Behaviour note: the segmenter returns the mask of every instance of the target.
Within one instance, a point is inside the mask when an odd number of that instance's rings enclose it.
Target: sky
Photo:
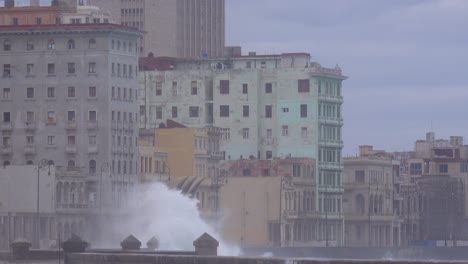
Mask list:
[[[434,131],[437,138],[447,138],[452,135],[464,136],[468,142],[468,0],[260,0],[226,0],[226,44],[242,46],[243,52],[254,51],[260,54],[291,52],[307,52],[324,67],[333,67],[338,63],[348,78],[343,85],[344,103],[343,107],[344,123],[343,132],[345,145],[343,154],[347,156],[356,154],[358,146],[366,144],[390,151],[412,150],[416,140],[425,138],[425,132]]]
[[[282,0],[226,0],[226,29],[227,45],[242,45],[243,52],[254,51],[261,54],[292,52],[307,52],[324,67],[333,67],[338,63],[343,70],[343,74],[349,77],[343,84],[344,146],[343,156],[356,155],[358,146],[366,144],[390,151],[404,151],[413,149],[414,141],[425,138],[425,133],[433,130],[438,138],[448,138],[452,135],[464,136],[468,144],[468,0],[462,0]]]

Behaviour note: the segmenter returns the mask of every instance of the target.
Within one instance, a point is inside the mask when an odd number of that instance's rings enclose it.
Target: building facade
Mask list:
[[[140,47],[142,54],[154,53],[158,56],[167,56],[185,58],[218,57],[222,57],[224,52],[225,42],[225,0],[141,0],[137,1],[117,0],[94,0],[93,4],[99,6],[102,10],[110,12],[114,20],[122,25],[137,28],[146,32]]]
[[[203,127],[212,125],[221,128],[222,140],[221,148],[225,160],[250,159],[270,159],[276,157],[304,157],[317,159],[316,173],[318,181],[315,192],[317,196],[316,202],[322,216],[338,222],[342,222],[342,196],[343,190],[341,178],[342,169],[341,152],[343,144],[341,133],[343,122],[341,110],[343,99],[341,92],[343,76],[339,67],[332,69],[323,68],[317,62],[311,62],[309,54],[303,53],[276,55],[251,55],[219,59],[190,60],[148,57],[140,60],[140,115],[142,126],[149,127],[157,127],[159,123],[168,118],[190,127]]]
[[[224,213],[224,237],[229,241],[233,241],[244,247],[303,247],[335,245],[340,239],[335,236],[340,236],[339,227],[336,222],[321,218],[317,207],[315,189],[316,185],[315,168],[315,160],[306,158],[286,158],[284,159],[262,160],[247,160],[227,161],[223,162],[223,167],[227,174],[226,184],[221,188],[221,202]],[[327,235],[326,230],[330,231]]]
[[[401,220],[398,214],[395,210],[394,203],[399,201],[395,196],[393,177],[394,166],[392,160],[384,156],[369,156],[366,152],[366,155],[350,158],[344,158],[344,185],[345,191],[344,196],[345,230],[346,246],[371,247],[397,247],[401,245],[400,241],[403,234],[401,230]]]
[[[0,87],[0,110],[1,114],[0,131],[2,139],[0,151],[0,165],[33,165],[44,159],[52,161],[57,168],[57,210],[66,219],[80,217],[85,213],[108,212],[119,205],[117,197],[128,195],[136,179],[137,171],[138,107],[136,95],[138,82],[136,73],[138,56],[137,46],[141,33],[135,30],[111,24],[92,24],[67,25],[22,26],[1,26],[0,31],[0,57],[2,72]],[[78,189],[83,189],[83,197],[74,196]],[[59,222],[57,228],[66,228]]]

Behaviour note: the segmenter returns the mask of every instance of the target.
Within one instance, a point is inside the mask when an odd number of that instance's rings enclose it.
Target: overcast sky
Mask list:
[[[343,85],[345,99],[343,115],[345,119],[344,134],[345,146],[343,155],[355,155],[358,145],[371,144],[380,149],[393,150],[409,150],[413,148],[414,140],[422,139],[432,126],[437,138],[447,138],[451,135],[461,135],[468,139],[468,0],[261,0],[226,0],[226,25],[227,45],[241,45],[244,52],[253,51],[260,53],[309,52],[314,60],[326,67],[333,67],[338,63],[349,78]]]
[[[423,139],[432,126],[437,138],[447,138],[451,135],[461,135],[468,139],[468,0],[462,0],[311,0],[226,0],[227,30],[227,45],[241,45],[244,52],[254,51],[258,53],[309,52],[322,66],[333,67],[338,63],[349,78],[343,85],[345,99],[343,115],[345,119],[344,134],[345,146],[343,155],[354,155],[359,145],[370,144],[380,149],[393,150],[411,150],[416,139]]]

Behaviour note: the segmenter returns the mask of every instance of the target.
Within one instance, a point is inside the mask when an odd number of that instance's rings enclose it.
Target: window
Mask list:
[[[91,174],[95,174],[96,172],[96,166],[97,168],[96,161],[94,160],[90,160],[89,163],[89,173]]]
[[[410,166],[410,175],[421,175],[422,173],[422,164],[420,163],[411,163]]]
[[[49,63],[48,66],[48,75],[54,75],[55,73],[55,64],[53,63]]]
[[[265,118],[272,118],[272,105],[266,105],[265,108]]]
[[[307,127],[302,127],[301,130],[301,135],[302,139],[307,139],[308,137],[308,131]]]
[[[448,173],[448,164],[439,164],[439,173]]]
[[[4,51],[11,51],[12,45],[11,46],[11,41],[9,40],[5,40],[3,44],[3,47]]]
[[[2,144],[3,142],[3,147],[10,147],[11,145],[11,138],[9,137],[3,137],[3,141]]]
[[[68,63],[68,74],[75,74],[75,63]]]
[[[262,60],[260,68],[261,67],[263,69],[267,68],[266,67],[266,63],[267,62],[263,61]]]
[[[460,172],[463,173],[467,173],[468,171],[468,163],[461,163],[460,166]]]
[[[273,155],[272,156],[272,151],[266,151],[266,159],[272,159]],[[269,175],[264,175],[266,176],[270,175],[268,174]]]
[[[189,107],[189,117],[193,118],[198,117],[199,117],[199,107],[194,106],[190,106],[192,107]]]
[[[249,61],[247,61],[246,64],[246,68],[251,68],[252,64],[251,66],[252,63]]]
[[[178,116],[178,108],[175,106],[173,106],[172,109],[172,118],[177,118]]]
[[[13,26],[14,25],[18,25],[19,23],[19,22],[18,18],[13,18],[12,21]]]
[[[9,88],[3,88],[2,98],[5,99],[10,99],[10,97],[11,89]]]
[[[75,98],[76,94],[75,93],[75,87],[68,87],[67,94],[68,98]]]
[[[249,117],[249,106],[243,106],[243,117]]]
[[[97,139],[96,135],[89,135],[89,145],[94,146],[97,144]]]
[[[34,112],[27,111],[29,112],[26,113],[26,122],[30,123],[35,121],[34,116]]]
[[[67,166],[67,170],[68,170],[70,171],[75,169],[75,161],[73,160],[69,160]]]
[[[48,87],[47,92],[47,98],[55,98],[55,87]]]
[[[301,114],[301,118],[306,118],[307,116],[307,105],[305,104],[301,104],[300,107]]]
[[[70,122],[74,122],[76,120],[75,111],[68,111],[67,114],[67,120]]]
[[[7,123],[11,122],[11,116],[10,112],[4,112],[3,115],[3,122]]]
[[[89,121],[93,121],[93,122],[97,121],[97,112],[94,110],[90,111],[89,112]]]
[[[267,129],[266,132],[266,137],[268,140],[272,139],[272,129]]]
[[[282,135],[284,136],[288,136],[289,132],[288,130],[288,126],[284,125],[282,127]]]
[[[198,92],[197,81],[192,81],[191,84],[191,94],[193,95],[197,95]]]
[[[172,94],[173,96],[177,96],[178,92],[177,94],[178,87],[177,86],[177,82],[173,81],[175,82],[172,82]]]
[[[244,94],[248,94],[248,84],[243,84],[242,89],[242,93]]]
[[[155,88],[156,94],[156,96],[161,96],[162,94],[162,82],[156,82]]]
[[[11,76],[11,65],[9,64],[4,64],[3,67],[3,76]]]
[[[265,86],[265,93],[269,94],[267,93],[272,93],[272,83],[266,83]]]
[[[243,135],[243,139],[249,139],[249,128],[244,128],[242,129]]]
[[[229,94],[229,80],[220,80],[220,94]]]
[[[53,136],[48,136],[48,144],[49,146],[54,145],[55,145],[55,137]]]
[[[68,49],[70,50],[75,49],[75,41],[73,39],[69,39],[68,42]]]
[[[139,111],[141,116],[147,115],[146,114],[146,109],[144,105],[141,105],[140,107],[140,111]]]
[[[301,93],[309,93],[310,91],[310,80],[308,79],[302,79],[298,80],[298,92]]]
[[[48,49],[51,50],[55,50],[56,47],[55,42],[53,39],[49,39],[48,44]]]
[[[361,183],[362,185],[365,181],[365,171],[363,170],[358,170],[360,171],[355,171],[355,182],[357,183]]]
[[[42,18],[38,17],[36,19],[36,25],[41,25],[42,23]]]
[[[90,88],[89,86],[88,92],[88,96],[92,98],[95,98],[97,95],[96,91],[96,87],[95,86],[91,86]]]
[[[221,105],[220,108],[220,117],[229,117],[229,105]]]
[[[282,110],[283,113],[288,113],[289,112],[289,108],[287,108],[283,107]]]
[[[96,47],[96,40],[94,39],[90,39],[88,43],[88,48],[91,49],[95,49]]]
[[[51,124],[55,124],[56,120],[55,116],[55,112],[53,111],[48,111],[47,117],[48,119],[48,123]]]
[[[96,73],[96,63],[94,62],[90,62],[89,65],[89,73]]]
[[[27,88],[27,96],[25,96],[29,99],[33,99],[34,97],[34,88],[29,87],[31,88]]]
[[[163,119],[162,111],[162,107],[156,107],[156,119]]]
[[[27,42],[26,49],[29,51],[34,50],[34,42],[32,40],[28,40]]]
[[[34,136],[28,136],[26,137],[27,141],[27,145],[34,145]]]
[[[67,139],[67,144],[70,146],[74,146],[76,144],[75,137],[76,136],[68,136]]]
[[[250,176],[251,174],[251,173],[250,169],[246,168],[244,168],[243,171],[243,176]]]
[[[28,75],[32,75],[34,72],[34,64],[27,64],[26,70],[27,70],[26,74]]]

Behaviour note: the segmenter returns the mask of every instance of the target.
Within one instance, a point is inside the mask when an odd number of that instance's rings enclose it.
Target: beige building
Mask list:
[[[145,130],[140,130],[140,135],[138,143],[139,154],[140,158],[140,162],[139,177],[141,182],[164,181],[168,181],[169,179],[168,154],[166,150],[161,148],[157,148],[155,142],[155,137],[154,130]]]
[[[394,166],[391,159],[382,154],[385,152],[375,152],[371,155],[368,148],[362,148],[360,157],[344,158],[344,185],[345,189],[344,198],[345,228],[345,242],[346,246],[379,247],[386,247],[399,246],[401,233],[400,228],[401,224],[397,214],[394,211],[394,206],[395,196],[393,182],[393,176]]]
[[[225,45],[225,0],[140,0],[136,1],[120,0],[94,0],[93,4],[99,6],[102,10],[110,12],[112,17],[116,22],[126,26],[137,28],[147,32],[141,43],[141,54],[147,54],[151,52],[158,56],[165,56],[191,58],[208,57],[219,57],[223,56]]]
[[[339,235],[339,226],[324,218],[320,218],[316,204],[315,160],[306,158],[288,158],[284,159],[264,160],[241,160],[224,162],[223,167],[227,172],[227,182],[221,189],[220,201],[224,219],[223,230],[225,239],[239,244],[243,247],[297,247],[318,246],[335,245]]]

